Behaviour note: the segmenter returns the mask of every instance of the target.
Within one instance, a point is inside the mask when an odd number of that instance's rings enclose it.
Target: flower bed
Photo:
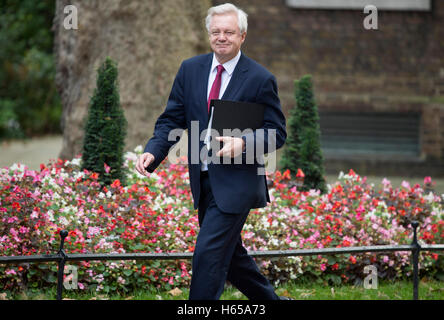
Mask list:
[[[192,252],[198,231],[197,213],[193,208],[187,166],[163,163],[148,179],[135,172],[135,160],[142,150],[140,146],[135,152],[126,154],[128,185],[123,187],[117,179],[111,186],[101,189],[97,174],[80,170],[80,157],[67,161],[58,160],[41,166],[40,171],[28,170],[24,165],[15,165],[0,170],[0,256],[10,256],[57,253],[60,241],[59,232],[63,229],[70,231],[65,243],[66,253]],[[263,250],[407,244],[412,242],[412,231],[409,223],[412,219],[420,221],[419,237],[422,242],[430,244],[441,243],[444,236],[443,210],[440,196],[425,192],[420,185],[411,186],[406,182],[395,190],[385,178],[379,190],[351,170],[347,175],[341,174],[335,184],[329,186],[329,193],[321,195],[315,190],[300,192],[293,187],[288,172],[276,172],[268,176],[272,203],[265,208],[252,210],[242,232],[245,247],[250,250]],[[377,265],[380,278],[392,279],[406,277],[411,274],[410,251],[382,254],[369,253],[352,255],[289,257],[257,260],[259,267],[275,285],[282,281],[297,279],[320,279],[334,283],[357,282],[364,278],[363,269],[366,265]],[[187,260],[165,261],[118,261],[69,263],[78,266],[78,285],[80,289],[93,288],[98,291],[110,292],[157,286],[168,290],[176,286],[189,286],[191,262]],[[11,290],[27,287],[42,287],[55,285],[57,267],[55,263],[40,264],[0,265],[0,289]],[[420,260],[421,275],[435,275],[443,270],[443,257],[436,254],[422,252]],[[425,183],[431,183],[428,177]]]

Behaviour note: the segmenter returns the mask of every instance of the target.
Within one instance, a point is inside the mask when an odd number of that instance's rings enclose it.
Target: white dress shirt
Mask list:
[[[239,60],[241,55],[241,51],[239,51],[237,55],[232,59],[223,64],[224,70],[221,75],[221,85],[219,95],[219,99],[222,97],[230,81],[235,68]],[[217,66],[220,65],[214,53],[213,54],[213,58],[209,76],[208,80],[207,93],[207,102],[209,97],[210,91],[217,74]],[[201,167],[201,170],[204,171],[208,170],[207,164],[205,160],[204,160]]]

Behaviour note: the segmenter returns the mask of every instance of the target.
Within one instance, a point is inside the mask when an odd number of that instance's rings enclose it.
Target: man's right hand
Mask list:
[[[137,160],[136,165],[136,170],[141,174],[147,176],[149,175],[145,168],[155,161],[155,157],[150,153],[146,152],[146,153],[141,154]]]

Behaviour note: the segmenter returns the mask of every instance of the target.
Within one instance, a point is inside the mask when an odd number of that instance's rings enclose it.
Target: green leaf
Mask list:
[[[336,258],[333,256],[329,256],[328,259],[328,264],[330,265],[334,265],[336,262]]]
[[[123,273],[127,276],[128,276],[128,277],[132,275],[133,271],[134,270],[129,269],[125,269],[124,271],[123,269]]]
[[[336,275],[332,275],[332,274],[328,276],[328,280],[329,279],[336,285],[340,285],[341,283],[342,282],[340,277]]]
[[[52,283],[56,283],[57,281],[57,277],[53,274],[49,274],[47,280],[48,282]]]

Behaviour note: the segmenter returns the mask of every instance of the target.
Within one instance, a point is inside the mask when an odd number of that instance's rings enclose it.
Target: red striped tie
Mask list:
[[[208,111],[209,113],[210,101],[213,99],[219,99],[219,96],[221,84],[221,75],[224,70],[224,68],[222,65],[218,65],[217,68],[217,74],[215,79],[212,85],[211,92],[210,90],[208,101]]]

